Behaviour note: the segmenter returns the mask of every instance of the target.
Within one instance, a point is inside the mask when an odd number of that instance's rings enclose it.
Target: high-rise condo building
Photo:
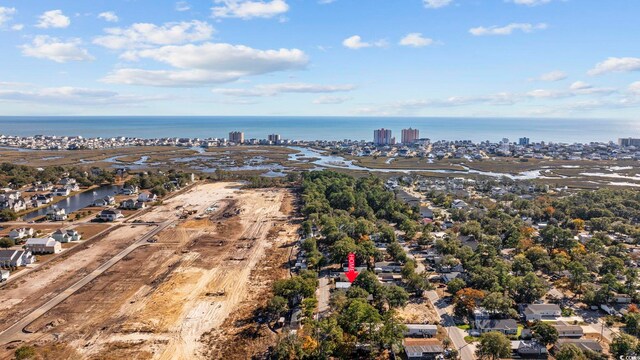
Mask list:
[[[619,138],[618,141],[619,146],[624,147],[634,146],[636,147],[640,146],[640,138]]]
[[[523,138],[519,138],[519,145],[524,146],[526,146],[530,144],[530,139],[527,137],[521,137]]]
[[[276,144],[280,142],[281,138],[279,134],[272,134],[268,135],[268,140],[273,143]]]
[[[395,144],[395,138],[392,137],[392,130],[388,129],[381,128],[381,129],[374,130],[374,137],[373,141],[375,145],[391,145]]]
[[[414,143],[420,138],[419,134],[419,130],[417,129],[407,128],[409,129],[402,129],[401,138],[402,144],[410,144]]]
[[[233,143],[240,144],[244,143],[244,133],[239,131],[234,131],[229,133],[229,141]]]

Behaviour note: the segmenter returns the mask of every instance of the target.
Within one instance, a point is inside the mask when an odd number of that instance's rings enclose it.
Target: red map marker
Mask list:
[[[353,253],[349,253],[348,258],[348,272],[345,272],[345,274],[351,284],[357,277],[359,273],[354,270],[355,268],[355,254]]]

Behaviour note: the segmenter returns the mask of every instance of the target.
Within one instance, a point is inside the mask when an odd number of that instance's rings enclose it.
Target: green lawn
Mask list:
[[[471,343],[475,342],[479,340],[479,337],[469,336],[465,336],[464,339],[467,343]]]
[[[465,331],[470,329],[472,327],[468,324],[464,324],[462,325],[457,325],[456,327],[462,330],[466,330]]]

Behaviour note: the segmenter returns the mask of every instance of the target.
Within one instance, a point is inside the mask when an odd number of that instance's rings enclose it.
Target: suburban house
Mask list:
[[[0,210],[8,209],[13,211],[15,212],[19,212],[24,210],[27,208],[27,204],[24,198],[19,198],[15,199],[12,197],[5,197],[4,199],[0,200]]]
[[[559,324],[554,326],[558,332],[559,339],[560,338],[580,338],[582,337],[584,333],[582,327],[578,325],[571,325]]]
[[[511,347],[512,353],[514,358],[529,359],[548,359],[548,352],[546,346],[535,341],[511,341]]]
[[[82,236],[77,230],[73,229],[68,229],[67,231],[66,229],[66,233],[69,237],[71,242],[72,241],[80,241],[82,238]]]
[[[512,319],[485,319],[475,321],[475,327],[480,333],[484,333],[493,331],[497,331],[502,333],[506,335],[517,335],[518,326],[516,321]]]
[[[616,293],[615,293],[612,298],[613,302],[620,304],[627,304],[632,302],[632,297],[626,294]]]
[[[57,241],[61,243],[67,243],[73,241],[77,241],[81,240],[81,235],[75,230],[69,229],[71,230],[67,230],[57,229],[52,235],[53,238]]]
[[[405,324],[407,331],[403,334],[407,337],[432,337],[436,336],[437,332],[437,325],[423,324]]]
[[[402,265],[398,263],[392,262],[376,262],[375,265],[374,270],[376,273],[385,272],[401,272],[402,270]]]
[[[35,232],[33,228],[15,228],[17,229],[12,229],[9,233],[9,238],[13,239],[14,240],[21,239],[27,237],[31,237],[33,236]]]
[[[30,251],[20,250],[0,250],[0,267],[15,267],[24,266],[35,262],[35,258]]]
[[[66,177],[67,178],[62,178],[58,183],[58,184],[63,186],[76,185],[77,183],[77,182],[74,178],[70,178]]]
[[[53,196],[50,194],[36,194],[31,197],[31,202],[33,207],[38,207],[47,204],[51,203],[52,201]]]
[[[68,188],[60,187],[62,188],[55,188],[52,192],[51,194],[54,196],[69,196],[71,192]]]
[[[47,219],[53,221],[66,221],[67,219],[67,215],[65,209],[61,208],[53,208],[49,210],[48,211],[46,215]]]
[[[118,219],[123,217],[123,215],[120,210],[112,209],[104,209],[106,210],[102,210],[99,214],[97,218],[103,221],[109,221],[107,222],[115,221]]]
[[[25,245],[25,249],[35,254],[53,254],[61,252],[61,243],[50,237],[46,238],[31,238],[26,241]]]
[[[157,200],[157,196],[154,194],[147,191],[146,191],[139,193],[138,199],[139,201],[146,202],[156,201]]]
[[[119,207],[120,209],[129,210],[135,210],[142,209],[146,208],[146,204],[144,202],[131,199],[129,199],[122,202],[121,202]]]
[[[530,304],[524,309],[523,314],[527,321],[544,320],[554,319],[561,316],[561,310],[559,306],[555,304]]]
[[[424,360],[435,359],[444,352],[444,348],[440,340],[436,339],[404,338],[403,345],[406,355],[409,360]]]
[[[120,191],[121,194],[126,195],[132,195],[137,194],[139,190],[137,186],[131,185],[125,185]]]
[[[66,231],[61,230],[63,229],[58,229],[52,235],[51,234],[52,238],[61,243],[66,243],[70,242],[69,236],[67,235]]]
[[[463,278],[464,276],[464,274],[460,272],[452,272],[448,273],[445,273],[441,275],[441,278],[444,283],[447,284],[453,280],[459,278]]]
[[[465,201],[458,199],[457,199],[452,202],[451,207],[454,209],[465,209],[469,207],[469,206]]]
[[[564,344],[572,344],[579,348],[580,350],[585,351],[592,351],[598,353],[602,353],[603,349],[601,345],[595,340],[591,339],[577,339],[563,338],[558,340],[554,347],[554,351],[556,351]]]

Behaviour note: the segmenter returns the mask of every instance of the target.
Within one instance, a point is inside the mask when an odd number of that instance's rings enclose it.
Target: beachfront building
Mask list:
[[[237,131],[233,131],[229,133],[229,142],[237,144],[241,144],[244,143],[244,132]]]
[[[279,144],[281,140],[281,136],[278,134],[271,134],[269,135],[268,136],[268,141],[272,143],[273,144]]]
[[[409,129],[402,129],[401,134],[401,140],[402,144],[412,144],[416,142],[420,137],[419,134],[419,130],[417,129],[407,128]]]
[[[381,128],[381,129],[374,130],[374,137],[373,141],[375,145],[394,145],[395,143],[395,139],[392,135],[392,130],[388,129]]]
[[[639,147],[640,145],[640,138],[619,138],[618,141],[619,146],[622,147],[631,147],[629,146]]]

